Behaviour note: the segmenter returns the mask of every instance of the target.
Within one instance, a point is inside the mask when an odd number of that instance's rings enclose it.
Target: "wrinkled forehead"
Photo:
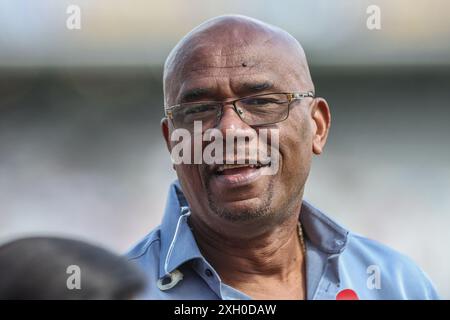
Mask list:
[[[172,62],[167,66],[165,84],[166,103],[178,103],[182,99],[186,92],[194,92],[208,91],[212,96],[216,90],[216,96],[221,95],[217,91],[224,86],[237,95],[244,95],[253,91],[269,90],[276,91],[284,91],[301,90],[306,83],[305,72],[309,73],[302,62],[303,58],[302,54],[296,46],[288,43],[285,39],[281,39],[271,36],[265,35],[247,39],[237,37],[233,39],[223,39],[219,37],[214,39],[197,39],[180,48]]]
[[[214,71],[225,73],[229,69],[238,72],[244,73],[249,70],[244,67],[251,68],[257,68],[263,65],[267,67],[274,62],[266,50],[262,50],[262,46],[255,44],[244,44],[232,43],[225,45],[215,42],[216,43],[199,44],[187,52],[184,58],[178,63],[179,77],[188,77],[192,74],[197,74],[208,73]]]

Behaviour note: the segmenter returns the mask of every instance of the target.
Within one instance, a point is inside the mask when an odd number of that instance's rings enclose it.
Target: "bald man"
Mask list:
[[[170,188],[163,223],[128,253],[128,257],[142,267],[150,281],[146,295],[149,299],[418,299],[436,299],[437,295],[428,277],[408,258],[378,243],[350,232],[304,200],[303,195],[313,156],[321,154],[326,142],[331,120],[329,106],[324,98],[316,97],[305,54],[300,44],[285,31],[257,20],[242,16],[222,16],[207,21],[194,29],[178,43],[167,58],[164,68],[165,117],[161,121],[162,132],[172,159],[177,158],[180,144],[191,147],[182,151],[182,161],[175,161],[174,166],[178,179]],[[206,160],[205,154],[212,142],[216,143],[213,162]],[[256,142],[257,155],[251,152],[251,141]],[[264,158],[260,149],[270,150]],[[243,135],[245,143],[235,143]],[[199,153],[203,156],[192,161]]]

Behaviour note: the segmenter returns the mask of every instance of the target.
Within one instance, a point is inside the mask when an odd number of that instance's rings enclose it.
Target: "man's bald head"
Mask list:
[[[304,50],[296,39],[287,32],[279,28],[249,17],[237,15],[225,15],[208,20],[195,28],[184,37],[173,49],[166,60],[164,68],[164,92],[166,105],[177,103],[178,93],[183,85],[183,81],[193,73],[200,73],[207,68],[241,68],[243,73],[249,73],[253,69],[259,70],[269,66],[298,81],[302,88],[296,90],[314,90]]]

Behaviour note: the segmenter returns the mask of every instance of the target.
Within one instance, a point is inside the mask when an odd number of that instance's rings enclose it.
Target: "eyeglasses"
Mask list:
[[[204,101],[183,103],[168,107],[164,107],[166,117],[171,120],[175,128],[183,128],[192,131],[194,126],[194,121],[202,121],[203,129],[212,128],[218,124],[223,114],[223,107],[228,104],[232,104],[235,111],[243,122],[251,126],[259,126],[277,123],[286,120],[289,115],[290,104],[295,101],[310,97],[315,98],[314,91],[309,91],[305,93],[272,93],[262,94],[245,97],[230,101],[218,102],[220,101]]]

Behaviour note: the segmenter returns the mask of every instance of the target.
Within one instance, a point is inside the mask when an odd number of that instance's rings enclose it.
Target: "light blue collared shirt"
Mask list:
[[[336,299],[336,295],[343,289],[352,289],[360,299],[439,299],[429,278],[416,264],[407,257],[381,244],[350,232],[305,201],[303,201],[300,215],[306,247],[306,265],[307,299]],[[140,298],[146,299],[221,299],[225,300],[250,299],[250,297],[222,282],[219,275],[201,254],[187,221],[191,211],[177,181],[171,185],[162,224],[152,231],[127,254],[129,260],[136,262],[141,267],[148,279],[147,288]]]

